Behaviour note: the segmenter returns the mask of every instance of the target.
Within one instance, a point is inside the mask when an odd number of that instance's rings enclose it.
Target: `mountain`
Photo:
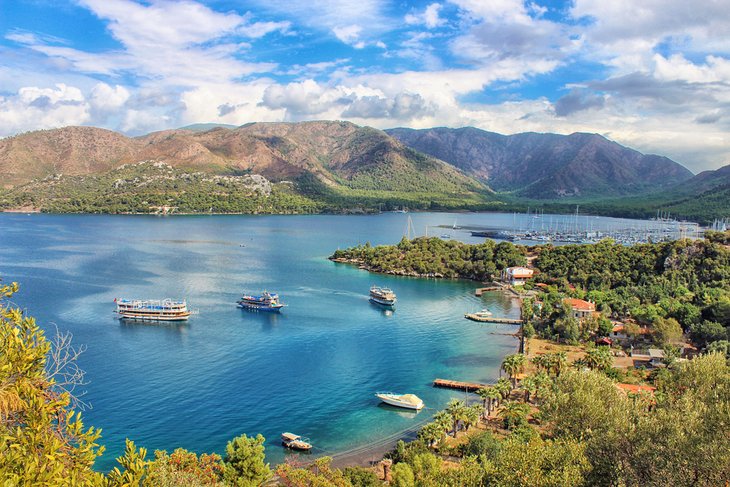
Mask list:
[[[48,203],[47,195],[55,192],[44,192],[44,186],[62,187],[78,195],[95,191],[93,184],[108,181],[102,177],[120,166],[148,161],[169,165],[177,179],[199,172],[212,175],[229,176],[260,175],[270,182],[291,184],[295,193],[336,207],[363,206],[376,209],[379,204],[428,208],[475,208],[495,200],[493,193],[484,185],[444,162],[411,149],[382,131],[345,122],[320,121],[296,123],[253,123],[234,128],[217,127],[204,131],[185,129],[168,130],[132,138],[107,130],[90,127],[72,127],[28,133],[0,140],[0,174],[6,189],[13,188],[10,200],[22,206],[23,197],[19,196],[27,189],[26,199],[40,198]],[[143,174],[139,177],[152,177],[161,191],[172,194],[172,187],[164,189],[158,175]]]
[[[509,192],[519,197],[548,200],[567,197],[588,198],[636,194],[670,186],[691,179],[692,173],[681,165],[665,157],[643,154],[610,141],[597,134],[577,133],[569,135],[524,133],[508,136],[468,127],[459,129],[437,128],[418,130],[403,128],[390,129],[385,131],[410,147],[448,162],[468,174],[484,182],[497,191]]]

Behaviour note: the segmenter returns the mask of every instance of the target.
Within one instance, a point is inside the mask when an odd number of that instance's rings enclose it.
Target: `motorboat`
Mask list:
[[[380,399],[380,400],[390,405],[409,409],[419,410],[424,407],[423,401],[417,396],[413,394],[398,394],[386,392],[381,392],[374,395]]]

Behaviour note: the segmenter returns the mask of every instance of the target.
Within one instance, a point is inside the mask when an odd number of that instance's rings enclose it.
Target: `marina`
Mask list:
[[[704,231],[697,223],[672,219],[669,214],[658,214],[656,218],[645,220],[633,220],[601,217],[580,214],[577,207],[575,214],[565,215],[558,215],[539,213],[512,213],[512,222],[504,222],[499,226],[466,224],[460,227],[472,237],[487,238],[530,244],[584,244],[595,243],[603,239],[611,239],[619,244],[630,245],[652,242],[669,241],[686,238],[693,239],[702,238]],[[725,221],[717,220],[712,228],[723,228]],[[443,228],[452,228],[445,224],[437,226]]]

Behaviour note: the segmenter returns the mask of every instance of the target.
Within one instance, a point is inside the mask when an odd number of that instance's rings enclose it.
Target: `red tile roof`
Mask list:
[[[571,298],[566,298],[565,301],[567,303],[575,310],[588,311],[595,311],[595,304],[590,302],[579,299]]]

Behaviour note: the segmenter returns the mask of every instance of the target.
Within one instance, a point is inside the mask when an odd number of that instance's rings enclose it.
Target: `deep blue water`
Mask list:
[[[150,450],[179,448],[222,453],[228,440],[242,433],[262,433],[267,439],[267,459],[276,464],[285,454],[277,440],[282,431],[307,435],[322,453],[348,450],[418,425],[460,393],[430,387],[435,377],[477,381],[495,381],[502,357],[516,349],[517,340],[491,331],[513,331],[512,327],[480,324],[465,320],[462,314],[488,306],[499,316],[519,316],[518,302],[497,294],[475,298],[473,282],[424,280],[377,275],[326,260],[333,250],[359,243],[396,243],[403,235],[408,215],[394,213],[368,216],[125,216],[0,214],[0,278],[21,283],[21,291],[12,299],[47,328],[73,332],[75,344],[88,346],[80,361],[90,381],[85,398],[94,407],[84,412],[85,423],[102,428],[106,452],[96,466],[107,471],[123,450],[125,436]],[[184,324],[128,324],[113,316],[114,298],[185,298],[199,313]],[[485,214],[421,214],[410,214],[420,234],[426,225],[483,224],[510,226],[513,215]],[[257,292],[265,289],[278,292],[288,306],[280,315],[242,311],[234,303],[243,292]],[[372,394],[381,390],[416,393],[429,407],[417,415],[380,406]],[[370,284],[390,286],[399,296],[395,312],[388,312],[367,301]],[[476,242],[465,232],[447,229],[456,238]]]

